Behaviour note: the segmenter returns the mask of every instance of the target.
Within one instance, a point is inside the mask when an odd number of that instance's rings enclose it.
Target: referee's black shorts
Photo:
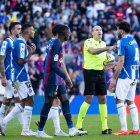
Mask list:
[[[101,95],[105,95],[107,94],[107,90],[106,83],[105,74],[103,70],[88,70],[84,69],[84,76],[85,86],[84,95],[97,95],[95,96]]]

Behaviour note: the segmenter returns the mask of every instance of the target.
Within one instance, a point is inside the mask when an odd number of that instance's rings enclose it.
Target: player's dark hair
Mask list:
[[[131,29],[131,28],[130,24],[125,21],[124,21],[117,23],[116,26],[117,27],[120,29],[124,30],[126,33],[130,33]]]
[[[69,28],[69,27],[65,25],[61,24],[58,24],[54,26],[52,30],[52,32],[54,36],[58,34],[65,34],[65,31],[70,29]]]
[[[17,25],[21,25],[21,23],[19,22],[12,22],[9,27],[9,30],[11,34],[11,30]]]
[[[22,32],[23,32],[27,29],[31,27],[33,27],[33,25],[29,23],[25,23],[22,27]]]

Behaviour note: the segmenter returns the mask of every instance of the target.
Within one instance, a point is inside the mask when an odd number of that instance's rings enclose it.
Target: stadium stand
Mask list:
[[[34,26],[36,31],[36,36],[34,42],[37,46],[37,50],[35,55],[31,59],[29,63],[31,80],[34,86],[33,85],[36,94],[41,95],[43,94],[42,78],[43,68],[43,61],[45,52],[45,48],[48,40],[46,38],[46,28],[52,28],[55,24],[59,23],[66,24],[71,28],[71,41],[67,42],[63,44],[65,49],[63,51],[64,56],[70,76],[74,84],[73,90],[68,91],[72,94],[83,94],[83,87],[82,64],[83,60],[82,49],[84,40],[91,36],[91,30],[94,25],[98,25],[102,26],[104,33],[103,39],[104,39],[108,46],[113,45],[116,41],[116,34],[114,31],[115,27],[115,23],[119,21],[125,20],[131,24],[132,28],[132,34],[135,38],[138,44],[140,50],[140,0],[88,0],[28,0],[0,0],[0,41],[4,38],[9,34],[8,30],[8,26],[10,22],[17,21],[21,22],[23,24],[27,22],[31,22]],[[107,80],[111,77],[113,71],[107,71]],[[139,87],[137,91],[140,91]]]

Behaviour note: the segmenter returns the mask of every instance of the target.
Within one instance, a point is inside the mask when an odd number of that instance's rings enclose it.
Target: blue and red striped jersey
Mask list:
[[[44,84],[47,85],[60,85],[64,82],[63,79],[66,79],[66,76],[61,69],[61,63],[63,55],[62,52],[62,47],[61,43],[58,39],[54,38],[53,38],[49,40],[47,46],[46,51],[46,55],[44,69]]]

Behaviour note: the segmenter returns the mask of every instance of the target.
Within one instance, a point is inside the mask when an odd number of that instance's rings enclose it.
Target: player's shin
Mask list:
[[[134,131],[138,131],[139,129],[139,125],[138,114],[138,110],[134,102],[133,104],[129,105],[130,113],[131,113],[131,117],[133,125],[133,129]]]
[[[127,126],[126,113],[126,109],[124,105],[124,103],[118,103],[117,106],[118,113],[120,121],[121,126],[121,130],[126,131],[127,131]]]
[[[108,129],[107,120],[107,108],[106,104],[99,104],[99,108],[100,114],[102,125],[102,129],[103,131],[107,129]]]
[[[62,104],[62,108],[63,114],[67,123],[68,128],[73,128],[73,125],[72,118],[69,105],[69,101],[67,100],[61,102]]]
[[[2,104],[0,108],[0,119],[3,119],[5,114],[6,114],[8,107],[9,106],[7,106],[3,104]]]
[[[90,105],[91,104],[89,104],[85,102],[83,102],[83,104],[81,106],[78,117],[77,121],[76,126],[77,129],[81,129],[82,127],[83,121],[86,115],[88,109]]]
[[[24,118],[23,125],[23,130],[29,130],[30,129],[30,125],[32,114],[32,109],[34,109],[30,106],[26,106],[25,105],[23,114]]]
[[[22,112],[18,114],[17,117],[19,121],[19,122],[21,125],[22,127],[23,125],[23,112]],[[15,103],[15,107],[17,105],[20,105],[20,103]]]
[[[39,126],[38,130],[41,131],[43,131],[46,121],[48,117],[48,114],[52,105],[52,102],[48,102],[50,103],[44,103],[43,107],[41,111],[40,119]]]

